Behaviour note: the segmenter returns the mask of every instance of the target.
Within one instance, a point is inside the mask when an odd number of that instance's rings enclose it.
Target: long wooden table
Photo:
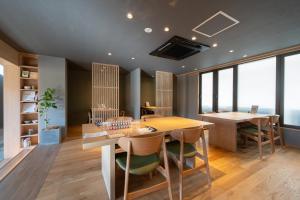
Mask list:
[[[96,126],[93,124],[82,124],[83,141],[82,145],[83,149],[88,149],[92,148],[101,147],[102,149],[101,154],[102,152],[101,160],[102,158],[102,174],[108,194],[110,199],[115,199],[115,145],[120,137],[131,136],[137,136],[143,134],[153,134],[151,133],[140,133],[139,130],[147,126],[153,127],[157,129],[156,133],[161,132],[165,132],[165,133],[176,130],[188,128],[201,127],[208,129],[213,128],[213,123],[179,117],[164,117],[160,118],[154,118],[143,121],[139,120],[132,123],[131,128],[116,130],[112,130],[106,131],[106,135],[95,137],[91,137],[92,135],[105,130]]]
[[[201,114],[200,117],[201,120],[213,123],[215,124],[214,130],[210,132],[209,137],[209,144],[215,146],[219,147],[223,149],[235,152],[237,149],[237,127],[238,123],[250,121],[251,119],[259,117],[266,117],[270,115],[256,114],[247,113],[239,112],[225,112],[223,113],[217,113]]]

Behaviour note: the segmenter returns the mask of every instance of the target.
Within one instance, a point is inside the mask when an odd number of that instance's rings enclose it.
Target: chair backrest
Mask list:
[[[251,108],[250,113],[252,114],[256,114],[258,110],[258,105],[252,105]]]
[[[270,118],[268,117],[256,117],[258,118],[254,118],[250,120],[250,124],[251,123],[257,126],[258,127],[262,128],[263,127],[268,127],[270,124]]]
[[[149,115],[145,115],[141,116],[141,119],[144,120],[152,118],[159,118],[163,116],[159,115],[155,115],[153,114],[151,115],[150,113]]]
[[[183,130],[176,131],[172,133],[171,132],[171,136],[175,139],[180,141],[182,137],[184,143],[189,143],[193,144],[197,142],[203,133],[203,128],[201,127],[196,127],[198,128],[181,129]]]
[[[159,133],[159,134],[152,135],[154,134],[140,136],[138,137],[121,137],[118,142],[119,146],[124,150],[127,152],[129,151],[129,144],[131,147],[131,154],[136,155],[143,156],[150,155],[156,153],[158,153],[160,151],[164,135],[163,133]]]
[[[273,124],[278,124],[279,122],[280,115],[272,115],[271,117],[270,115],[270,119],[272,123]]]

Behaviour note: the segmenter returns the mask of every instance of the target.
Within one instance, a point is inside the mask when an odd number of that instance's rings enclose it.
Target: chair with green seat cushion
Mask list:
[[[172,199],[172,195],[170,178],[166,148],[164,137],[165,133],[161,133],[157,134],[149,134],[138,137],[121,137],[118,142],[119,146],[126,152],[116,155],[116,162],[125,172],[124,200],[128,199],[137,198],[144,195],[157,190],[160,190],[166,187],[168,188],[169,198]],[[167,180],[161,183],[151,186],[150,190],[144,189],[128,193],[129,174],[141,175],[149,173],[157,169],[165,178]],[[164,167],[160,165],[160,160],[159,155],[161,150],[161,146],[163,150],[164,163]]]
[[[167,149],[168,153],[172,154],[178,157],[179,157],[180,153],[180,142],[176,140],[174,141],[170,141],[172,142],[167,143]],[[193,144],[188,143],[184,143],[184,157],[187,158],[195,156],[196,152],[196,150]]]
[[[131,159],[129,170],[129,173],[132,174],[139,175],[143,175],[151,172],[157,168],[158,167],[160,163],[160,159],[158,154],[155,153],[147,156],[144,156],[132,155],[130,159]],[[126,168],[126,165],[127,153],[125,152],[116,155],[116,161],[120,168],[124,170],[125,172]]]
[[[238,129],[238,132],[243,136],[245,141],[244,143],[247,144],[248,138],[249,138],[257,142],[259,150],[259,156],[261,160],[263,158],[263,154],[262,147],[267,144],[271,144],[273,147],[272,137],[272,133],[270,125],[270,121],[269,117],[258,117],[251,120],[250,119],[251,126]]]
[[[200,168],[202,168],[202,166],[195,167],[195,160],[192,168],[184,171],[184,163],[186,159],[197,158],[203,160],[206,168],[207,179],[210,187],[211,182],[209,166],[207,152],[205,139],[204,132],[203,128],[199,127],[195,127],[197,128],[185,129],[181,130],[172,132],[171,135],[175,141],[169,142],[167,145],[167,151],[170,156],[175,162],[179,170],[179,189],[180,197],[179,195],[180,200],[184,199],[183,198],[183,176],[191,174],[195,172],[200,172]],[[203,153],[197,152],[195,145],[197,141],[202,142]]]

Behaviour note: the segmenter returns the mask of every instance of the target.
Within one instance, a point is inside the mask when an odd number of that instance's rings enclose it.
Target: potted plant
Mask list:
[[[55,89],[51,88],[47,88],[43,94],[42,94],[40,99],[39,100],[39,113],[42,118],[43,116],[43,118],[45,125],[45,129],[48,129],[49,124],[48,111],[51,109],[57,109],[57,105],[56,102],[57,98],[55,95]]]

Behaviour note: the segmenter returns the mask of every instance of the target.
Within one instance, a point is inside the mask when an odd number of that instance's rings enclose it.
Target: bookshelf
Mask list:
[[[39,143],[39,137],[38,128],[39,124],[38,101],[37,102],[39,83],[39,75],[38,56],[33,54],[21,53],[19,58],[20,68],[20,147],[24,149],[24,140],[30,141],[32,147]]]

